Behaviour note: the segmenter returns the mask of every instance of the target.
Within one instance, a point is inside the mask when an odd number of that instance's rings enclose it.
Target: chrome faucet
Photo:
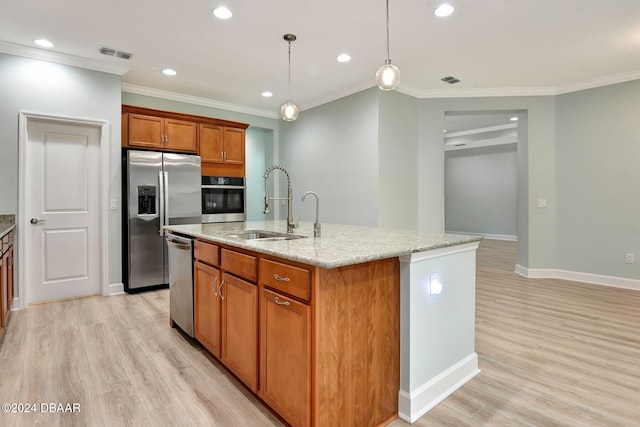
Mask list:
[[[265,180],[265,206],[263,212],[265,215],[271,213],[269,206],[269,200],[287,200],[287,207],[288,211],[287,216],[287,233],[293,233],[295,226],[293,222],[292,205],[292,199],[293,199],[291,186],[289,174],[283,166],[275,164],[277,165],[273,165],[266,170],[263,176]],[[287,182],[287,188],[288,196],[285,198],[270,198],[268,195],[267,179],[272,171],[277,170],[275,169],[283,171],[286,176]]]
[[[316,202],[316,216],[314,224],[314,237],[320,237],[321,235],[321,225],[319,222],[319,198],[316,192],[311,191],[307,191],[302,197],[302,202],[304,202],[307,195],[311,195],[315,196]]]

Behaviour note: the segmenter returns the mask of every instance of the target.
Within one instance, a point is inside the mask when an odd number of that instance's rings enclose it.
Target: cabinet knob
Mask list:
[[[278,281],[290,282],[290,278],[286,277],[281,277],[277,274],[274,274],[274,278]]]
[[[212,282],[212,291],[214,295],[215,296],[217,297],[218,296],[218,292],[215,287],[218,281],[218,277],[214,277],[214,280]]]
[[[286,306],[290,305],[290,302],[288,301],[282,301],[277,297],[275,297],[274,300],[278,305],[286,305]]]
[[[221,300],[224,300],[224,297],[222,291],[222,287],[224,286],[225,282],[223,279],[222,281],[219,288],[219,292]]]

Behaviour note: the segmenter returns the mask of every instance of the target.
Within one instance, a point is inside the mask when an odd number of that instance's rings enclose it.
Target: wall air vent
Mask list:
[[[113,56],[123,59],[128,60],[132,57],[132,54],[127,52],[122,51],[118,51],[112,48],[101,46],[103,47],[99,47],[99,53],[104,55]]]
[[[442,81],[450,84],[454,84],[460,82],[460,80],[456,78],[451,76],[448,76],[441,79]]]

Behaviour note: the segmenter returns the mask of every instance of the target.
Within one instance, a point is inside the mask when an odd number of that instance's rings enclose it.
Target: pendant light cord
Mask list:
[[[386,0],[386,36],[387,56],[387,60],[390,60],[389,36],[389,0]]]
[[[290,88],[291,84],[291,41],[288,41],[288,98],[291,98],[291,92]]]

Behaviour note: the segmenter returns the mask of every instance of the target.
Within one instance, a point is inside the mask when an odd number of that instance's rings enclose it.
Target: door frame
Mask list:
[[[26,157],[25,152],[28,139],[28,123],[33,120],[92,127],[100,130],[99,142],[100,146],[99,153],[99,161],[100,165],[98,191],[99,202],[98,223],[99,230],[98,234],[100,253],[95,255],[100,257],[100,271],[99,276],[101,295],[108,295],[109,254],[108,249],[108,206],[107,202],[108,188],[109,158],[109,144],[110,138],[109,123],[104,120],[19,111],[19,125],[18,148],[19,153],[18,202],[17,229],[18,233],[18,270],[17,275],[18,279],[17,300],[14,299],[13,309],[25,309],[29,304],[25,280],[26,262],[25,239],[28,220],[25,215],[25,205],[26,201],[25,190]]]

